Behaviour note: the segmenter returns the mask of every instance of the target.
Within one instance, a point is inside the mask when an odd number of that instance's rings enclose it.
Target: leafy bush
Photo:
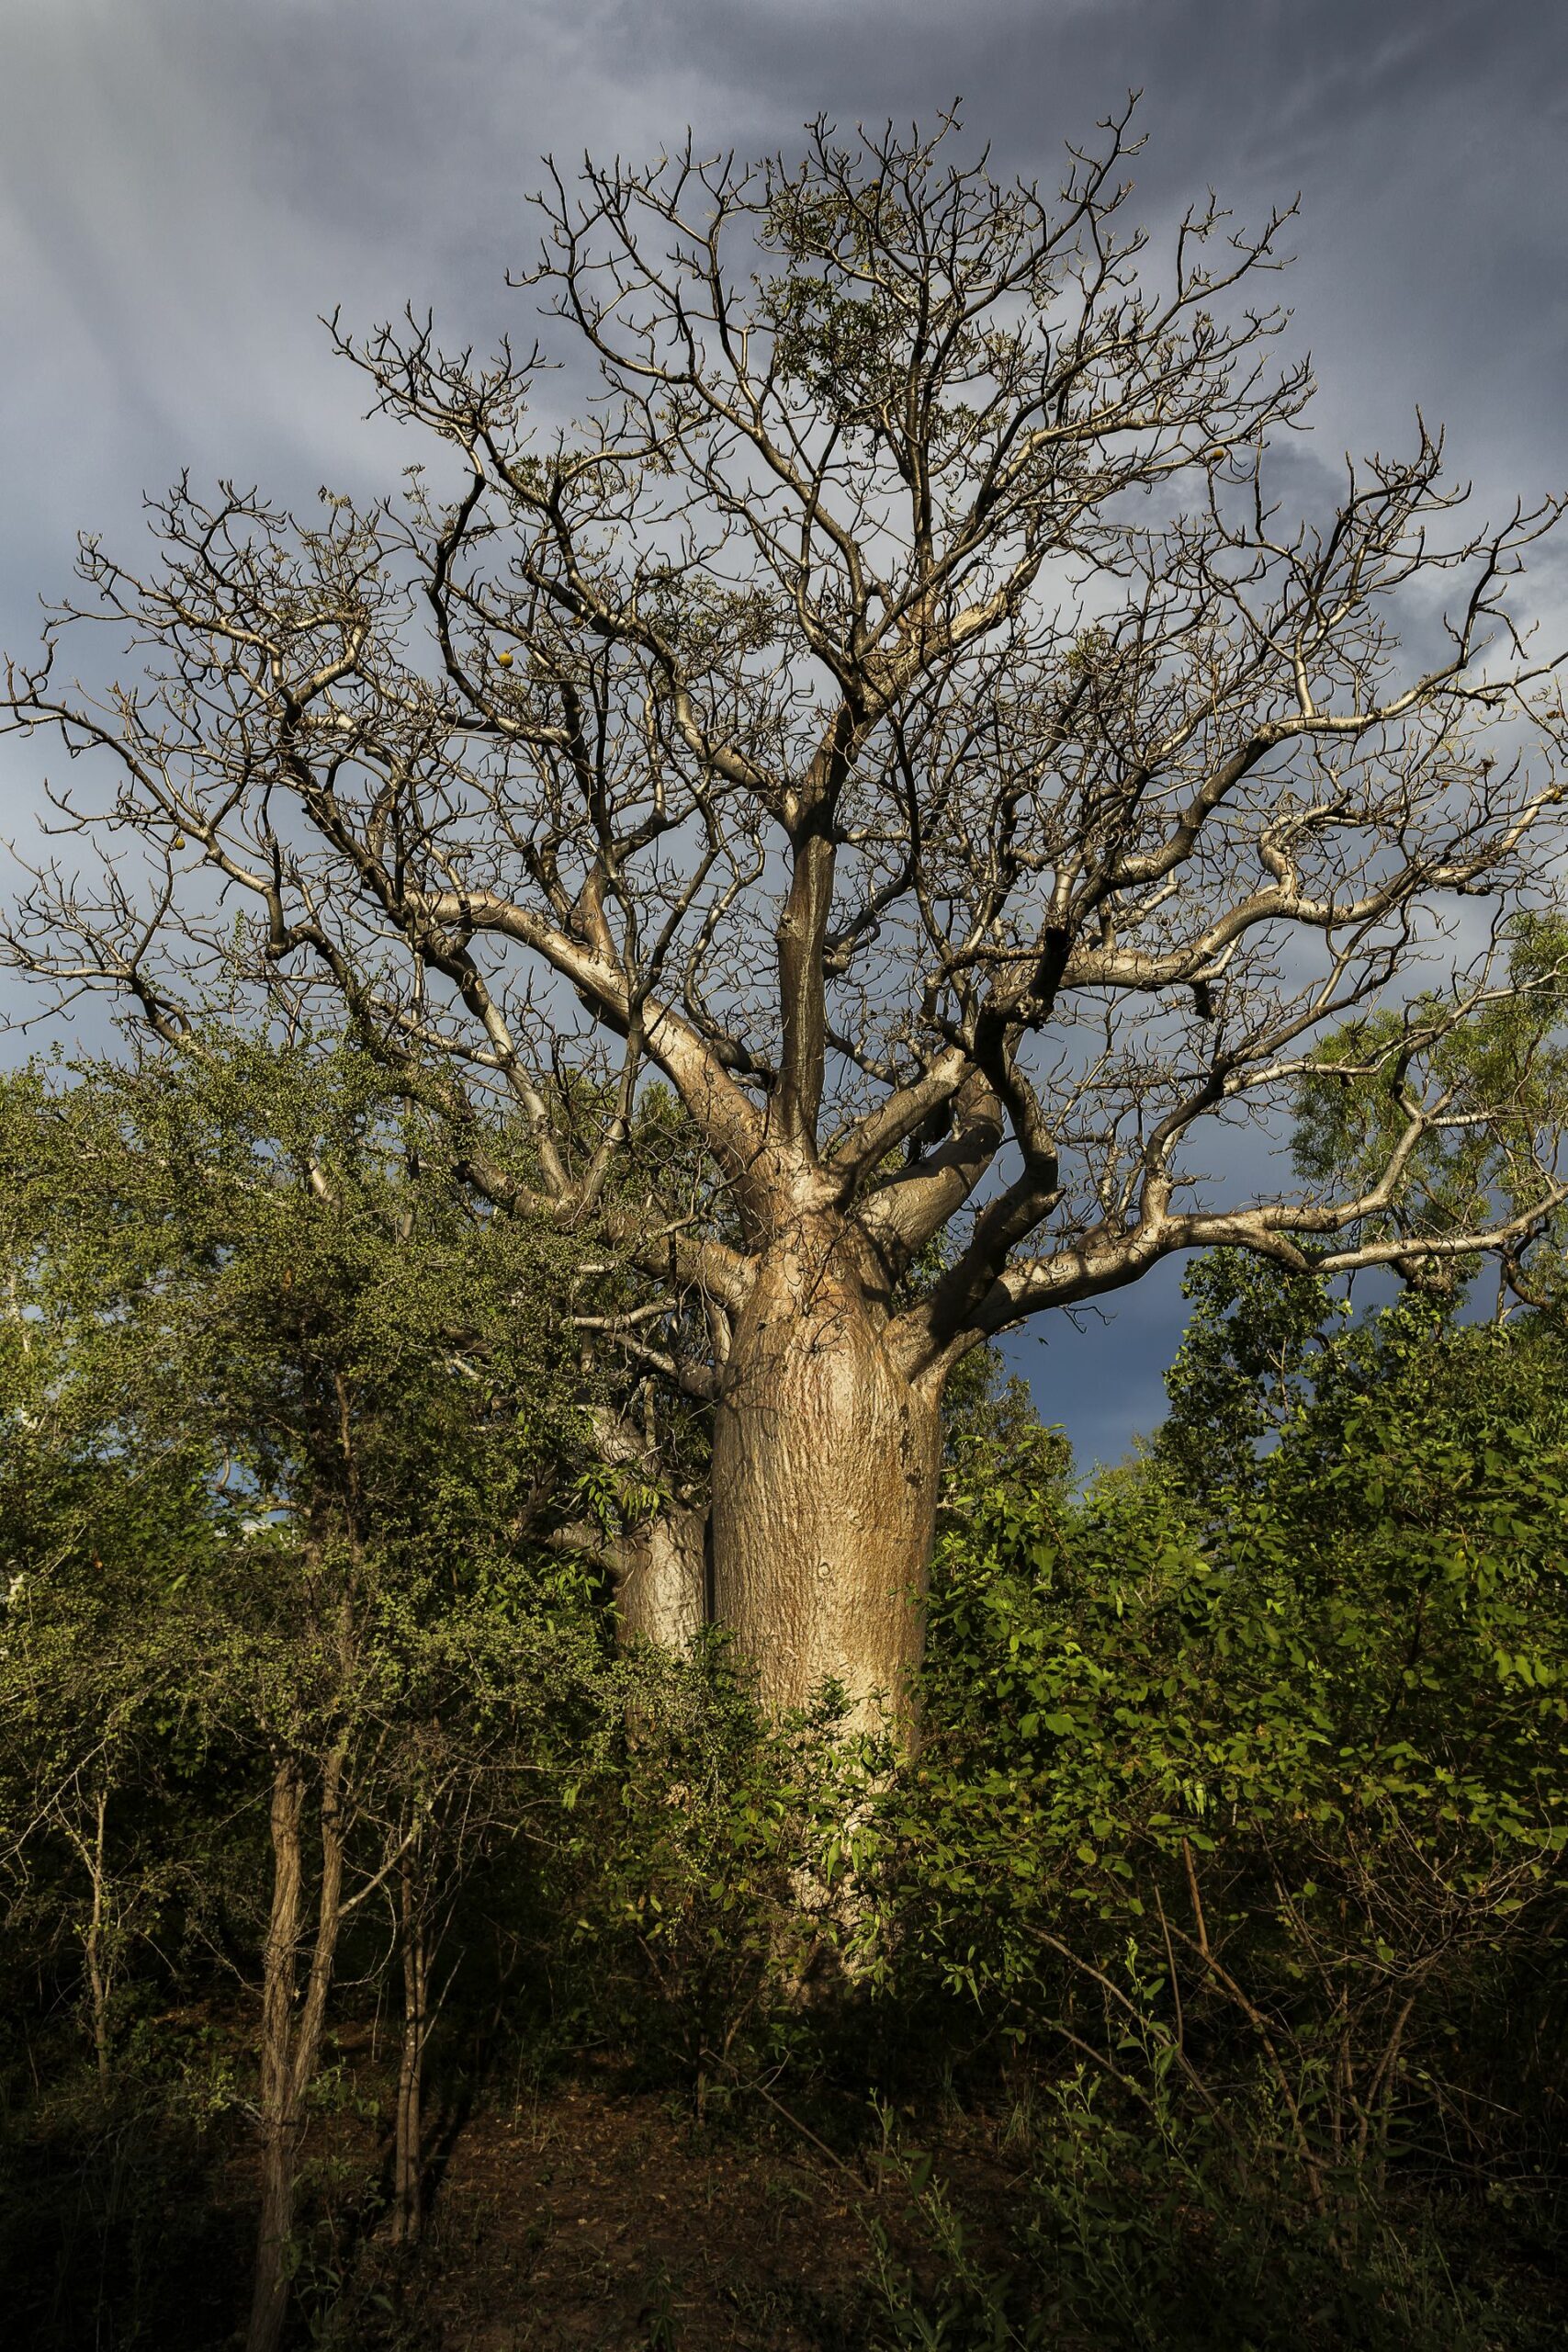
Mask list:
[[[1551,1330],[1451,1328],[1410,1305],[1324,1342],[1266,1455],[1249,1450],[1236,1481],[1194,1498],[1162,1451],[1098,1481],[1085,1496],[1003,1476],[983,1445],[954,1474],[936,1568],[924,1749],[878,1815],[884,1996],[974,2054],[1003,2039],[1055,2114],[1023,2202],[1025,2273],[1080,2300],[1110,2343],[1274,2343],[1263,2309],[1301,2266],[1326,2266],[1307,2298],[1327,2344],[1461,2341],[1454,2313],[1416,2322],[1439,2274],[1412,2253],[1423,2227],[1409,2196],[1451,2192],[1456,2161],[1481,2180],[1535,2182],[1510,2200],[1525,2230],[1553,2232],[1564,1924],[1561,1860],[1568,1832],[1568,1396]]]

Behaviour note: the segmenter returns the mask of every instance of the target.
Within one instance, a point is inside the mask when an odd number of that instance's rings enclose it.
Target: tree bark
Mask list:
[[[405,1857],[400,1878],[400,1920],[404,2001],[396,2113],[390,2234],[394,2245],[413,2245],[421,2234],[423,2194],[423,2072],[428,2032],[429,1945],[426,1921],[419,1901],[415,1857]]]
[[[751,1294],[739,1317],[715,1424],[713,1476],[713,1609],[755,1669],[763,1703],[774,1713],[806,1704],[828,1678],[844,1687],[857,1728],[887,1720],[904,1736],[913,1729],[912,1674],[919,1664],[940,1460],[940,1385],[931,1374],[911,1384],[886,1341],[887,1317],[841,1219],[807,1213],[763,1253]]]
[[[270,1915],[264,1960],[259,2106],[262,2195],[252,2305],[245,2352],[273,2352],[281,2337],[288,2300],[289,2243],[292,2232],[295,2171],[295,2123],[290,2095],[292,2018],[303,1894],[302,1819],[305,1785],[292,1758],[276,1766],[270,1804],[274,1871]]]
[[[100,2088],[107,2096],[110,2076],[109,2026],[110,1971],[107,1896],[107,1790],[100,1786],[95,1794],[93,1832],[89,1854],[92,1899],[85,1946],[91,2000],[94,2048]]]
[[[621,1640],[644,1639],[679,1656],[700,1633],[707,1615],[706,1514],[678,1502],[671,1502],[658,1518],[629,1532],[615,1547],[613,1563]]]
[[[274,1875],[268,1930],[264,1958],[260,2083],[261,2198],[254,2283],[245,2352],[277,2352],[287,2316],[299,2152],[304,2128],[303,2102],[319,2055],[342,1920],[343,1838],[339,1809],[344,1757],[340,1747],[324,1758],[321,1799],[321,1862],[314,1938],[303,1996],[296,2007],[305,1905],[305,1775],[297,1760],[286,1758],[275,1769],[271,1804]]]
[[[701,1630],[708,1619],[707,1513],[672,1498],[657,1515],[608,1542],[598,1531],[580,1526],[561,1531],[565,1541],[595,1554],[608,1568],[614,1582],[618,1639],[625,1644],[643,1639],[679,1657]],[[660,1459],[657,1435],[649,1420],[639,1427],[632,1413],[602,1409],[594,1415],[595,1434],[604,1460],[656,1475]]]

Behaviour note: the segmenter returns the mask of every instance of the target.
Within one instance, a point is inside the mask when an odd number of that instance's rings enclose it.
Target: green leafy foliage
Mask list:
[[[267,1812],[284,1770],[302,1792],[307,1887],[321,1887],[330,1787],[345,1874],[328,2030],[303,2104],[295,2301],[318,2330],[401,2324],[385,2267],[356,2251],[384,2197],[362,2141],[394,2096],[351,2031],[381,2010],[413,1922],[430,1951],[446,2079],[482,2099],[502,2048],[519,2076],[607,2057],[708,2134],[766,2125],[866,2186],[866,2268],[856,2346],[1203,2347],[1543,2346],[1557,2340],[1568,1758],[1568,1361],[1553,1308],[1481,1328],[1419,1293],[1354,1318],[1318,1275],[1221,1253],[1194,1266],[1167,1422],[1136,1458],[1079,1487],[1066,1442],[983,1352],[952,1386],[918,1755],[846,1736],[841,1694],[772,1725],[717,1636],[684,1658],[611,1648],[604,1593],[557,1532],[621,1530],[660,1505],[657,1480],[594,1453],[594,1387],[569,1317],[618,1278],[584,1269],[570,1238],[468,1208],[433,1135],[360,1058],[248,1046],[176,1069],[25,1071],[0,1092],[0,1860],[6,2258],[39,2345],[221,2336],[233,2312],[178,2300],[174,2274],[236,2224],[195,2218],[219,2173],[245,2164],[257,2086],[255,2001],[277,1859]],[[983,2199],[935,2148],[952,2111],[996,2122],[1003,2186]],[[706,1434],[694,1408],[676,1448],[683,1476],[700,1474]]]
[[[1562,2030],[1561,2007],[1542,1990],[1562,1961],[1562,1854],[1568,1838],[1568,1419],[1561,1350],[1548,1326],[1462,1328],[1416,1302],[1338,1333],[1313,1329],[1313,1291],[1218,1264],[1196,1286],[1203,1308],[1172,1379],[1179,1410],[1153,1453],[1074,1497],[1063,1483],[1020,1488],[980,1462],[954,1477],[937,1560],[925,1748],[881,1814],[887,1995],[976,2053],[998,2033],[1032,2067],[1055,2043],[1074,2068],[1080,2102],[1046,2143],[1025,2233],[1043,2276],[1072,2275],[1109,2343],[1285,2342],[1265,2311],[1292,2246],[1316,2245],[1337,2343],[1458,2340],[1417,2334],[1383,2199],[1447,2178],[1458,2143],[1475,2166],[1540,2164],[1554,2137],[1550,2075],[1511,2073],[1509,2122],[1491,2099],[1498,2018],[1530,2014],[1548,2042]],[[1234,2228],[1238,2211],[1264,2261],[1250,2317]],[[1352,2321],[1343,2303],[1347,2244],[1357,2244],[1371,2304]],[[1204,1455],[1205,1409],[1213,1449],[1197,1495],[1178,1471]],[[1221,2296],[1234,2334],[1204,2334]],[[1087,2164],[1101,2216],[1088,2236]]]
[[[250,1043],[167,1067],[23,1073],[0,1100],[10,1312],[4,1336],[0,1704],[12,1729],[0,1780],[10,1948],[49,1970],[63,2008],[86,2014],[101,2108],[149,2105],[136,2023],[154,2002],[259,1979],[275,2086],[257,2119],[298,2170],[340,1977],[378,1976],[417,1926],[423,1954],[437,1947],[463,1881],[491,1848],[547,1834],[564,1769],[596,1715],[604,1655],[592,1593],[543,1541],[588,1453],[581,1381],[563,1336],[571,1278],[555,1237],[469,1214],[422,1127],[353,1050],[323,1056]],[[58,2321],[62,2342],[83,2324],[71,2283]],[[168,2083],[157,2143],[184,2093]],[[250,2054],[227,2104],[240,2121]]]

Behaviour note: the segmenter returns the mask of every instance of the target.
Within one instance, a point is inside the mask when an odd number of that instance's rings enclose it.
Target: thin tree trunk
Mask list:
[[[280,2340],[287,2306],[295,2175],[294,2125],[290,2097],[293,2014],[303,1895],[302,1818],[305,1783],[298,1766],[291,1758],[279,1764],[275,1771],[271,1804],[273,1881],[270,1917],[264,1955],[260,2064],[261,2201],[252,2310],[246,2341],[248,2352],[272,2352]]]
[[[90,1827],[84,1822],[87,1808],[78,1776],[55,1798],[54,1814],[64,1835],[76,1852],[86,1875],[90,1894],[88,1916],[81,1935],[84,1965],[87,1982],[92,2041],[100,2089],[107,2094],[110,2077],[109,2009],[113,1981],[113,1963],[109,1931],[107,1829],[108,1793],[107,1785],[98,1784],[90,1802]]]
[[[805,1217],[764,1258],[737,1326],[715,1427],[713,1475],[713,1610],[755,1668],[763,1702],[775,1713],[805,1704],[828,1678],[843,1686],[856,1725],[876,1723],[885,1710],[900,1732],[910,1731],[940,1464],[940,1390],[934,1381],[909,1383],[884,1339],[886,1315],[855,1267],[852,1247],[828,1221]]]
[[[319,2055],[342,1916],[343,1849],[340,1809],[344,1752],[339,1745],[327,1758],[321,1781],[321,1868],[312,1950],[302,1999],[295,2015],[305,1907],[305,1775],[297,1761],[286,1758],[275,1770],[270,1808],[274,1870],[270,1917],[264,1958],[260,2082],[261,2196],[254,2283],[245,2352],[276,2352],[287,2317],[299,2144],[304,2128],[303,2104]]]
[[[107,1932],[106,1908],[107,1792],[101,1786],[96,1793],[94,1832],[89,1864],[92,1887],[92,1901],[85,1951],[91,1997],[94,2046],[100,2088],[107,2094],[110,2076],[109,2029],[108,2021],[110,1978],[107,1949]]]
[[[395,2127],[391,2237],[394,2244],[412,2245],[421,2234],[423,2178],[423,2073],[428,2032],[429,1944],[425,1920],[417,1898],[415,1854],[409,1855],[400,1868],[400,1919],[404,2003]]]

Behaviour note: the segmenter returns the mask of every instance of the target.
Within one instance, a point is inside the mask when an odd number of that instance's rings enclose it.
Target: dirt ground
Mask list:
[[[433,2206],[417,2297],[422,2330],[445,2352],[827,2352],[863,2342],[869,2279],[876,2268],[872,2233],[885,2201],[858,2171],[845,2174],[782,2122],[777,2134],[696,2127],[658,2098],[568,2086],[503,2120],[481,2115],[458,2133]]]

